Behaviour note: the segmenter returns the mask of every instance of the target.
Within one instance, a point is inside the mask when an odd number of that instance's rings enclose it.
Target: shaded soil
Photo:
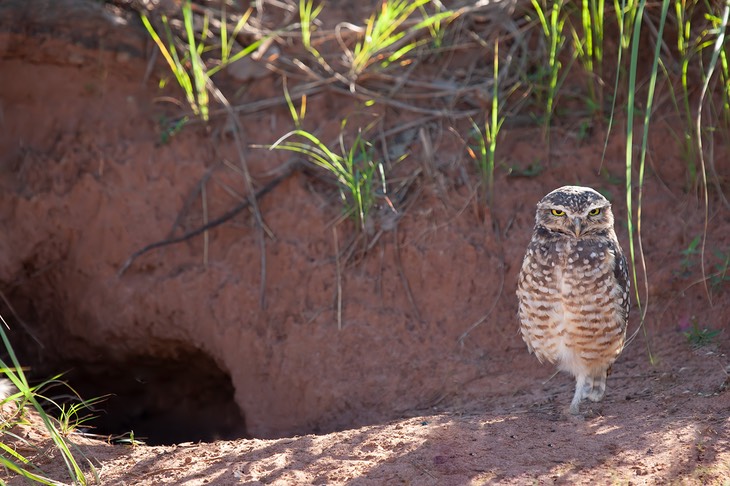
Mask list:
[[[653,128],[647,180],[643,190],[642,232],[649,287],[646,325],[615,363],[606,398],[578,419],[564,415],[574,384],[528,354],[517,332],[515,280],[532,228],[535,203],[548,191],[565,184],[591,185],[612,197],[620,241],[627,246],[622,183],[624,146],[620,136],[612,136],[602,165],[603,138],[580,139],[572,126],[555,126],[549,153],[539,128],[508,126],[499,142],[501,167],[526,168],[538,161],[547,169],[536,177],[516,177],[499,168],[491,211],[479,202],[476,174],[460,140],[445,128],[468,132],[468,120],[436,121],[389,108],[381,115],[390,127],[405,127],[378,148],[392,160],[407,150],[409,157],[389,168],[393,209],[382,200],[364,234],[342,219],[336,190],[316,169],[298,168],[258,202],[265,232],[249,210],[200,236],[144,254],[120,276],[119,270],[133,252],[150,243],[194,229],[242,202],[249,190],[229,122],[217,115],[207,127],[193,122],[170,138],[169,126],[184,110],[168,100],[183,98],[174,87],[158,88],[166,66],[148,61],[153,49],[136,19],[92,2],[63,2],[63,15],[44,2],[44,15],[31,15],[25,1],[0,3],[0,201],[0,288],[6,301],[0,307],[20,356],[40,378],[70,369],[69,380],[88,397],[112,393],[97,432],[110,436],[130,431],[162,446],[117,446],[72,435],[107,484],[410,483],[417,484],[516,483],[723,483],[730,478],[729,288],[704,279],[699,255],[681,254],[704,229],[704,204],[686,185],[686,165],[673,135],[682,125],[671,115],[660,116]],[[242,110],[243,156],[255,188],[290,169],[288,156],[252,147],[271,143],[292,128],[288,111],[280,101],[264,109]],[[309,97],[307,119],[322,140],[336,140],[341,119],[363,106],[345,93],[327,92]],[[712,275],[720,255],[730,252],[730,213],[715,192],[710,192],[705,270]],[[269,73],[244,83],[238,103],[281,99],[281,78]],[[695,324],[722,332],[707,346],[695,350],[683,334]],[[715,146],[716,169],[727,194],[730,174],[726,145]],[[55,477],[64,478],[62,460],[45,450],[35,462]],[[640,311],[634,305],[629,333],[637,330]],[[432,142],[434,157],[424,146],[418,127]],[[5,472],[9,485],[22,483]]]

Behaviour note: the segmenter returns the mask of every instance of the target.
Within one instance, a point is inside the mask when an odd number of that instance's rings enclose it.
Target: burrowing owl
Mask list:
[[[535,228],[520,271],[517,291],[522,336],[530,352],[534,352],[540,362],[547,361],[556,365],[561,370],[571,373],[576,379],[576,390],[569,409],[572,414],[579,414],[579,403],[585,398],[595,401],[601,400],[605,392],[607,374],[624,346],[629,309],[629,281],[626,261],[614,231],[614,220],[609,201],[593,189],[579,186],[565,186],[548,193],[537,205]]]

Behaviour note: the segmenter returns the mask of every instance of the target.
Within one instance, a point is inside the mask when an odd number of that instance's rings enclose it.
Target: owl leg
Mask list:
[[[576,384],[575,393],[569,409],[570,413],[574,415],[579,415],[579,405],[582,399],[587,396],[590,389],[590,380],[588,376],[583,374],[576,375]]]
[[[600,401],[603,397],[605,393],[606,385],[607,371],[603,371],[601,374],[590,377],[591,386],[589,391],[586,396],[592,401],[596,402]]]

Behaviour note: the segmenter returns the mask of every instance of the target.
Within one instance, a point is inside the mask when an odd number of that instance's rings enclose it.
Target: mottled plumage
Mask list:
[[[561,370],[571,373],[576,379],[576,389],[570,408],[571,413],[578,414],[580,402],[585,398],[595,401],[601,400],[604,394],[607,374],[624,346],[629,309],[629,282],[626,261],[614,231],[614,220],[609,201],[593,189],[579,186],[564,186],[549,193],[537,205],[535,228],[522,265],[518,281],[519,316],[522,336],[529,349],[542,362],[546,361],[554,364]]]

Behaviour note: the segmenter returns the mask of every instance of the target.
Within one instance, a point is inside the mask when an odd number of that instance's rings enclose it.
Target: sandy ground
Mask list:
[[[152,447],[110,445],[101,441],[70,438],[96,467],[103,484],[222,484],[436,484],[726,484],[730,476],[730,441],[728,435],[727,358],[716,349],[688,350],[684,338],[674,334],[655,350],[662,363],[649,367],[645,354],[637,345],[625,354],[610,381],[608,396],[601,404],[585,409],[585,417],[571,417],[564,412],[570,397],[572,383],[558,376],[547,384],[535,379],[529,389],[516,389],[510,395],[491,395],[481,403],[474,401],[463,407],[434,408],[403,419],[321,435],[307,435],[271,440],[255,439]],[[63,478],[63,466],[58,457],[40,456],[37,465]],[[509,389],[492,376],[470,386],[488,391],[493,387]],[[10,485],[24,482],[5,476]]]

